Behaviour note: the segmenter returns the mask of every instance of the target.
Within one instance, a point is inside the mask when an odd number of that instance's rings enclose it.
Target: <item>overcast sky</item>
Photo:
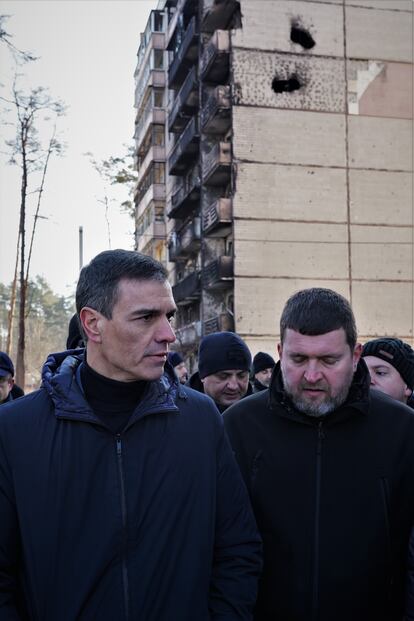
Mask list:
[[[134,73],[139,42],[150,12],[157,4],[156,0],[20,0],[0,1],[0,14],[11,15],[5,28],[13,37],[13,43],[19,48],[33,52],[40,59],[19,69],[27,76],[20,84],[48,87],[52,96],[63,100],[68,107],[67,114],[58,121],[59,136],[68,144],[65,157],[51,160],[40,212],[45,219],[39,219],[31,267],[31,276],[43,275],[56,293],[68,295],[73,293],[78,275],[79,263],[78,229],[84,227],[84,263],[109,245],[104,209],[100,201],[104,195],[102,183],[84,153],[91,151],[98,160],[123,154],[123,143],[131,143],[134,130]],[[20,201],[20,168],[7,165],[5,155],[0,155],[0,282],[9,284],[13,276]],[[112,247],[133,248],[133,223],[131,217],[120,215],[118,204],[126,198],[125,193],[111,190],[111,195],[118,201],[111,203],[109,212]],[[3,85],[0,94],[6,97],[14,71],[12,59],[5,45],[0,45],[0,81]],[[3,115],[0,151],[4,151],[4,138],[11,129],[4,126]],[[35,204],[32,195],[27,226],[32,224]]]

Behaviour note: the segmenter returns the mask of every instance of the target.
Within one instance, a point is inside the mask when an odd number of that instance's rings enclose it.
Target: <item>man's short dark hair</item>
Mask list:
[[[133,251],[118,249],[105,251],[99,254],[87,265],[81,270],[76,291],[76,302],[77,314],[83,307],[90,307],[99,312],[108,319],[112,319],[112,312],[117,299],[118,287],[121,280],[152,280],[163,282],[167,280],[167,271],[161,263],[149,256]]]
[[[357,341],[357,333],[355,319],[350,304],[343,296],[332,290],[323,288],[308,288],[300,291],[291,296],[286,303],[280,319],[280,336],[282,344],[286,329],[292,329],[304,335],[312,336],[321,335],[343,327],[349,347],[353,351]]]

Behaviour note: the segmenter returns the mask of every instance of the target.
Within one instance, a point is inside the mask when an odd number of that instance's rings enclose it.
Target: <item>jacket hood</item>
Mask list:
[[[49,355],[42,370],[42,386],[55,404],[55,415],[59,418],[70,418],[89,422],[100,423],[100,419],[94,413],[85,398],[80,377],[80,368],[85,359],[85,349],[75,349]],[[142,397],[130,419],[128,426],[139,418],[154,412],[178,410],[175,403],[177,397],[186,399],[187,397],[176,377],[171,364],[167,362],[164,369],[164,373],[159,380],[147,382],[147,386]]]
[[[364,414],[368,412],[370,397],[370,377],[368,369],[362,357],[358,363],[347,398],[342,405],[324,418],[325,420],[336,421],[340,418],[349,414],[349,408]],[[288,415],[293,416],[298,420],[302,422],[307,422],[320,419],[312,418],[297,410],[290,399],[286,394],[284,388],[280,362],[278,361],[273,372],[269,389],[269,402],[270,408],[274,408],[277,404],[285,406]]]

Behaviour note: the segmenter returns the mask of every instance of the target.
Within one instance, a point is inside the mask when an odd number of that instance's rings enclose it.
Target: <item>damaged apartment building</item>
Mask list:
[[[135,138],[138,179],[135,195],[136,217],[136,248],[166,263],[178,308],[175,345],[193,360],[201,336],[219,330],[237,330],[254,352],[262,350],[275,354],[280,313],[288,296],[303,287],[318,286],[333,288],[352,301],[362,341],[379,335],[394,335],[413,343],[413,107],[413,1],[407,0],[162,0],[151,13],[138,53],[135,100],[136,114]]]

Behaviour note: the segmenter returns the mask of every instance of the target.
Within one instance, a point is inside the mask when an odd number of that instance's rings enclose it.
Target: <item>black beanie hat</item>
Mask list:
[[[199,375],[201,379],[216,372],[233,369],[250,371],[251,361],[251,354],[246,344],[237,334],[230,332],[217,332],[205,336],[200,342],[198,358],[198,367]]]
[[[185,361],[184,360],[182,356],[179,352],[169,352],[168,355],[168,360],[170,363],[174,368],[181,363]]]
[[[264,352],[258,352],[253,359],[253,374],[258,373],[268,368],[273,368],[276,364],[274,359],[268,354]]]
[[[414,390],[414,351],[408,344],[396,338],[390,338],[386,337],[373,340],[368,342],[363,346],[362,357],[369,356],[375,356],[387,362],[397,370],[409,388]]]

